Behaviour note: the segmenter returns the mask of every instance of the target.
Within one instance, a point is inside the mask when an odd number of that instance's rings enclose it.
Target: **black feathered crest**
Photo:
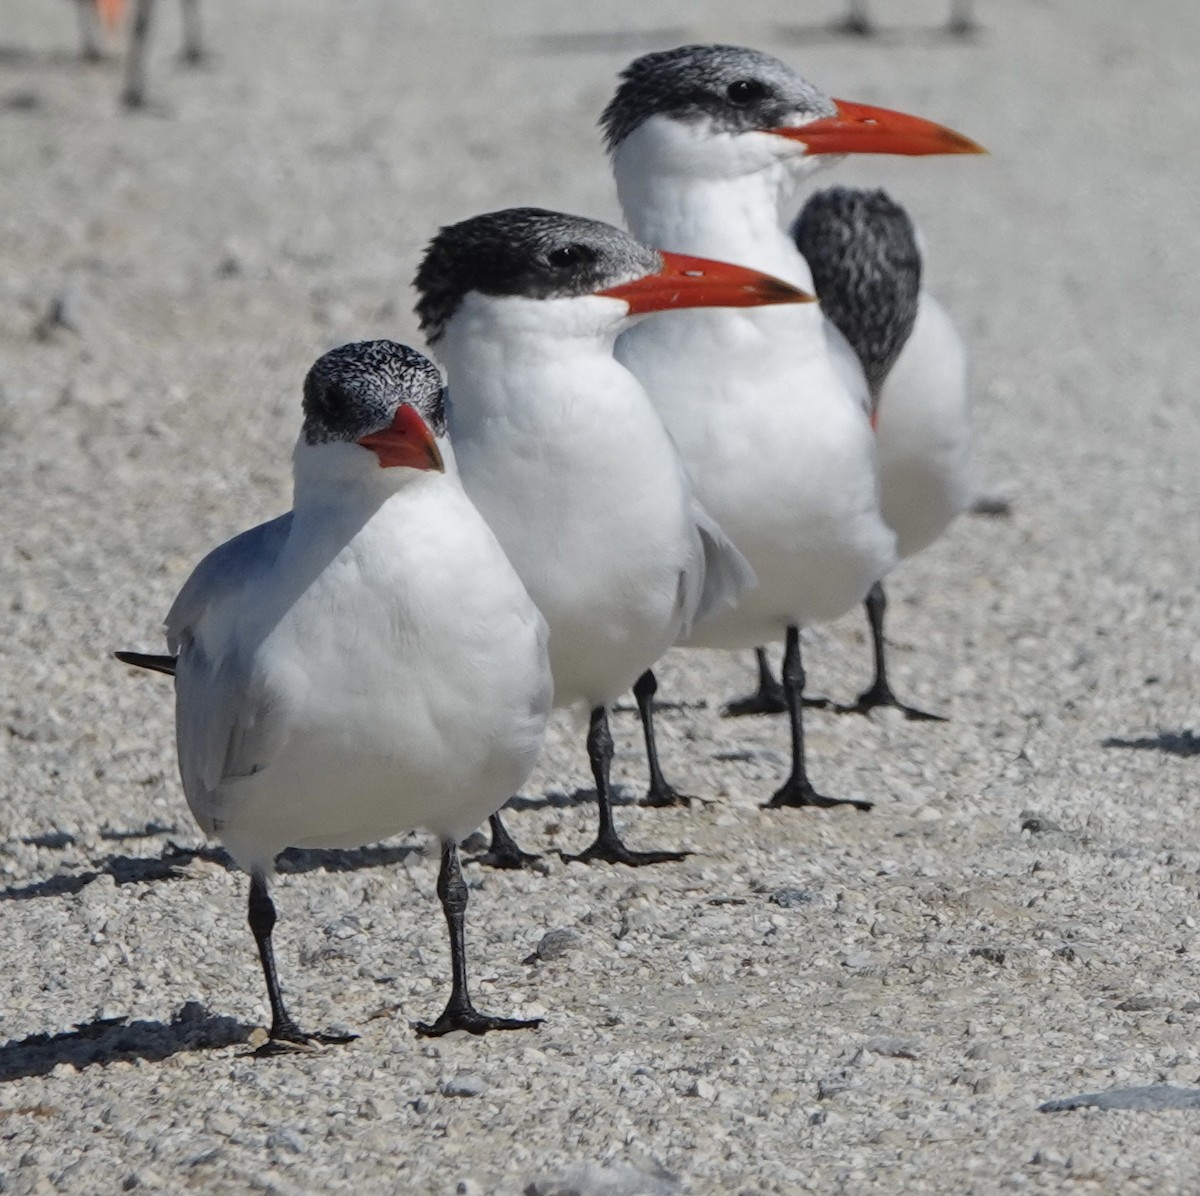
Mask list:
[[[435,344],[466,295],[472,292],[493,296],[520,296],[537,299],[578,297],[652,273],[663,266],[660,256],[616,228],[599,221],[528,207],[491,212],[441,229],[428,246],[414,281],[419,298],[415,309],[428,342]]]

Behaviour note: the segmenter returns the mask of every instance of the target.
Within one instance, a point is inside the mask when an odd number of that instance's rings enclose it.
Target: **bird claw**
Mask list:
[[[437,1037],[461,1030],[478,1036],[494,1030],[515,1030],[535,1028],[543,1023],[543,1018],[523,1019],[505,1018],[483,1014],[469,1006],[465,1008],[458,1007],[452,1002],[434,1023],[416,1022],[413,1026],[418,1035],[425,1037]]]
[[[722,717],[730,718],[760,715],[770,715],[788,713],[788,706],[782,687],[777,691],[760,691],[744,697],[732,700],[724,705],[721,710]],[[828,698],[807,696],[802,699],[802,707],[808,709],[827,709],[832,705]]]
[[[902,704],[898,704],[905,716],[910,721],[917,721],[948,722],[949,717]]]
[[[873,808],[874,802],[852,799],[834,799],[817,793],[809,782],[798,782],[790,777],[787,781],[762,808],[767,809],[796,808],[812,808],[827,809],[848,804],[861,812],[870,812]]]
[[[603,862],[634,867],[665,863],[678,862],[686,858],[691,852],[677,852],[657,851],[637,852],[630,850],[617,836],[609,837],[601,836],[589,847],[577,855],[559,853],[564,863],[578,862],[582,863]]]
[[[786,713],[787,705],[781,689],[778,693],[761,690],[753,694],[731,700],[722,707],[721,713],[723,717],[729,718],[753,716],[757,715]]]
[[[536,871],[543,866],[541,854],[527,853],[514,845],[498,847],[494,845],[481,854],[469,857],[471,862],[501,870],[523,870]]]
[[[679,792],[667,781],[658,786],[651,785],[645,796],[638,803],[642,807],[657,808],[689,807],[696,798]]]
[[[947,717],[907,705],[899,700],[889,688],[876,685],[859,695],[853,704],[833,706],[838,714],[851,713],[866,715],[872,710],[878,708],[892,708],[900,710],[909,721],[949,722]]]
[[[272,1028],[266,1040],[254,1050],[254,1055],[260,1059],[285,1054],[306,1053],[315,1052],[324,1046],[343,1045],[356,1040],[359,1036],[358,1034],[307,1033],[293,1023]]]

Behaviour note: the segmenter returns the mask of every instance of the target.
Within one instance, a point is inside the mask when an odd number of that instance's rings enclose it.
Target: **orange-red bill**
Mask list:
[[[776,304],[814,302],[813,296],[776,277],[733,264],[675,253],[661,252],[663,267],[659,272],[597,292],[601,296],[621,299],[628,303],[630,314],[709,306],[726,307],[747,307]]]
[[[859,153],[913,156],[951,154],[986,154],[986,150],[977,143],[951,129],[928,120],[880,107],[834,99],[838,111],[835,116],[818,119],[799,126],[779,127],[767,130],[773,134],[804,143],[811,154],[842,154]]]
[[[414,469],[444,471],[444,462],[432,431],[415,408],[408,404],[402,404],[398,408],[389,426],[360,438],[357,443],[375,453],[381,468],[404,466]]]

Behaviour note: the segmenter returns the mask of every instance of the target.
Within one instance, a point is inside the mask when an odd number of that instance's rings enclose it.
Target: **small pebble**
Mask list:
[[[1118,1003],[1116,1007],[1117,1011],[1132,1012],[1145,1012],[1153,1009],[1158,1005],[1158,1001],[1153,997],[1142,995],[1127,998]]]
[[[481,1096],[487,1091],[487,1085],[481,1077],[471,1072],[461,1071],[450,1078],[443,1081],[440,1086],[440,1090],[443,1096],[465,1098]]]
[[[821,900],[821,895],[813,890],[801,888],[784,888],[772,892],[768,899],[771,903],[786,909],[796,908],[817,903]]]
[[[550,930],[544,934],[531,955],[526,957],[522,962],[526,964],[531,964],[541,961],[549,961],[561,958],[580,948],[583,944],[583,939],[576,931],[564,928]]]
[[[1089,1108],[1146,1112],[1177,1109],[1200,1109],[1200,1089],[1188,1089],[1165,1085],[1157,1085],[1110,1090],[1048,1101],[1038,1106],[1038,1112],[1058,1112]]]

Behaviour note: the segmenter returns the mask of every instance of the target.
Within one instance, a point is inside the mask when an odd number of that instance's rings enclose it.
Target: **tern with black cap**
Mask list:
[[[453,985],[447,1008],[422,1034],[519,1028],[536,1023],[482,1014],[472,1006],[467,987],[463,924],[467,900],[456,844],[526,780],[537,759],[551,702],[546,625],[491,531],[444,463],[427,414],[440,409],[441,375],[423,355],[391,341],[346,345],[318,359],[304,382],[304,424],[294,454],[294,509],[233,539],[207,555],[182,588],[165,621],[170,657],[117,654],[126,662],[175,673],[177,745],[185,796],[201,828],[224,843],[238,865],[250,874],[249,921],[260,955],[272,1011],[269,1047],[345,1040],[302,1031],[285,1008],[271,944],[276,912],[268,888],[276,856],[286,847],[352,848],[423,825],[442,841],[438,890],[449,928]]]
[[[677,641],[736,602],[753,577],[744,560],[698,501],[675,445],[638,380],[612,356],[614,339],[638,317],[692,307],[805,303],[812,297],[759,271],[650,249],[605,223],[526,207],[491,213],[442,229],[429,246],[416,278],[421,325],[447,371],[447,423],[464,487],[491,525],[550,626],[550,655],[558,705],[584,704],[591,713],[587,747],[598,796],[600,824],[596,841],[576,859],[641,865],[679,858],[679,852],[633,852],[622,842],[613,824],[608,706]]]
[[[749,648],[785,634],[784,698],[792,733],[792,773],[767,803],[773,807],[849,805],[869,810],[871,802],[831,798],[819,793],[808,778],[803,732],[800,626],[837,618],[858,603],[896,560],[895,538],[880,514],[876,451],[869,420],[869,393],[860,365],[844,338],[817,308],[682,313],[630,329],[618,340],[617,355],[642,381],[684,456],[702,501],[755,568],[760,584],[736,606],[700,627],[688,643],[702,647]],[[812,284],[808,268],[783,224],[809,171],[832,156],[858,152],[915,155],[981,152],[974,142],[936,123],[895,111],[831,98],[775,57],[736,46],[694,45],[642,56],[627,68],[602,120],[622,208],[634,236],[665,250],[717,257],[767,272],[805,288]],[[758,695],[733,707],[740,714],[776,707]]]
[[[896,534],[901,560],[932,544],[969,505],[975,492],[966,347],[948,313],[922,285],[922,256],[915,227],[904,208],[883,191],[835,186],[811,195],[792,229],[796,241],[808,264],[824,311],[845,336],[861,362],[869,386],[880,464],[882,512]],[[864,713],[884,705],[901,709],[909,719],[942,719],[897,699],[888,679],[883,625],[887,598],[881,578],[870,590],[866,602],[876,670],[872,684],[842,711]]]

